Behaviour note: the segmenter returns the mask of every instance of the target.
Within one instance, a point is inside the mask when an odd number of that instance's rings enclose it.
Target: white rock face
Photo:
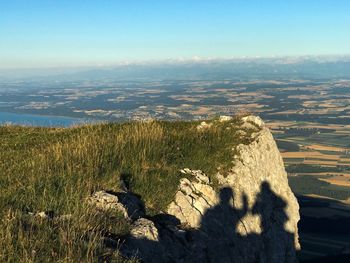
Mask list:
[[[181,223],[194,228],[200,226],[201,219],[207,209],[215,205],[218,201],[217,194],[215,190],[209,185],[209,178],[201,171],[193,171],[191,169],[189,173],[193,175],[193,181],[183,177],[180,181],[179,190],[176,194],[173,202],[169,206],[167,212],[168,214],[173,215],[180,220]],[[200,174],[200,177],[195,175]]]
[[[130,237],[125,250],[127,255],[132,255],[133,251],[138,251],[138,257],[145,262],[255,262],[263,263],[297,262],[296,250],[300,248],[298,237],[299,205],[288,184],[288,179],[281,156],[271,133],[259,117],[248,116],[243,118],[243,128],[260,127],[252,136],[253,142],[247,145],[241,144],[235,149],[238,153],[232,158],[232,168],[225,175],[218,173],[215,187],[208,176],[203,171],[186,168],[179,170],[185,177],[180,180],[178,190],[164,215],[170,216],[173,220],[145,219],[139,219],[133,224]]]
[[[262,127],[264,126],[264,122],[263,121],[260,117],[256,116],[254,116],[250,115],[250,116],[243,117],[242,119],[244,122],[248,122],[256,124],[258,127]]]
[[[277,146],[270,132],[267,128],[263,128],[258,134],[256,140],[249,145],[238,145],[239,158],[235,160],[235,164],[226,178],[218,173],[219,184],[226,185],[232,188],[237,197],[234,201],[234,205],[238,207],[242,206],[241,197],[244,193],[248,195],[248,203],[251,208],[256,203],[258,195],[261,191],[261,186],[264,182],[268,183],[270,188],[273,193],[284,201],[286,205],[283,210],[288,218],[284,225],[286,230],[295,234],[295,247],[299,248],[297,224],[300,218],[299,213],[299,206],[295,197],[288,184],[287,174],[284,167],[283,160],[277,148]],[[250,213],[242,220],[248,233],[254,232],[261,233],[260,217]],[[239,231],[243,231],[242,226]]]
[[[295,250],[300,248],[298,237],[299,205],[288,184],[288,179],[281,156],[271,133],[259,117],[249,116],[243,118],[243,125],[253,123],[260,127],[260,131],[252,134],[254,141],[248,145],[241,144],[237,148],[238,154],[233,161],[233,166],[227,175],[216,174],[219,182],[219,188],[228,188],[232,193],[230,200],[232,207],[232,211],[239,215],[236,223],[235,230],[240,237],[247,237],[246,241],[240,243],[254,250],[253,246],[258,247],[261,255],[255,256],[261,258],[260,262],[264,262],[263,258],[269,262],[297,262]],[[180,220],[182,224],[199,230],[203,229],[203,222],[207,214],[214,213],[223,207],[219,195],[210,184],[209,179],[205,174],[201,173],[202,178],[208,178],[200,180],[196,176],[196,172],[185,168],[182,172],[193,175],[193,180],[184,179],[180,180],[179,190],[176,194],[174,200],[169,206],[167,212]],[[232,254],[236,256],[245,250],[237,243],[236,247],[240,252]],[[243,257],[244,262],[254,261],[254,257],[250,259]],[[220,229],[220,219],[216,224]],[[224,223],[221,228],[228,228]],[[250,243],[251,237],[256,241]]]

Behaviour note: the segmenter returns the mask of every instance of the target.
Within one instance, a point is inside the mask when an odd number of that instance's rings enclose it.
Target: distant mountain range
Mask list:
[[[350,78],[350,56],[326,56],[316,57],[304,56],[302,57],[242,58],[228,59],[205,59],[195,58],[188,60],[173,60],[142,62],[125,62],[114,66],[102,67],[66,68],[7,70],[0,70],[0,79],[5,80],[49,80],[70,81],[89,80],[93,81],[100,80],[125,80],[150,79],[155,80],[184,79],[206,79],[210,80],[217,79],[252,79],[256,78],[263,79],[307,78],[311,79],[334,78]]]

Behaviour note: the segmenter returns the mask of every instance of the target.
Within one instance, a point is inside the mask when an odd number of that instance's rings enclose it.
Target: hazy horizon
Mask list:
[[[295,56],[247,57],[225,58],[206,58],[176,59],[137,61],[127,61],[105,65],[90,65],[71,67],[12,68],[0,69],[0,80],[6,81],[27,80],[48,80],[52,81],[73,80],[81,80],[85,79],[94,80],[101,80],[106,78],[115,80],[120,79],[175,79],[202,78],[203,74],[208,77],[215,78],[219,75],[226,78],[237,77],[264,77],[276,78],[287,77],[291,78],[302,75],[313,78],[330,77],[350,77],[350,55],[337,56],[325,55],[323,56]]]

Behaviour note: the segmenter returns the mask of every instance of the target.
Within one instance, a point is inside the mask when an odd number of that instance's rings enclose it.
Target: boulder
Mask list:
[[[140,218],[133,223],[131,228],[130,235],[133,238],[141,239],[145,239],[153,241],[159,241],[158,234],[158,230],[155,226],[155,225],[152,221],[145,218]]]
[[[88,202],[93,205],[97,208],[104,211],[113,210],[122,213],[124,217],[130,219],[135,220],[145,215],[145,211],[143,202],[135,195],[129,192],[96,191],[98,192],[93,193],[91,197],[88,198]]]

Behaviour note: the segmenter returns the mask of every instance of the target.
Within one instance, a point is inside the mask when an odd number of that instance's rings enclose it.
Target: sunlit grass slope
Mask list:
[[[179,169],[187,167],[194,169],[201,169],[213,178],[219,166],[222,172],[231,165],[234,146],[240,143],[249,144],[251,130],[246,130],[246,136],[239,135],[241,122],[238,118],[224,123],[213,120],[213,125],[209,128],[197,131],[198,122],[132,122],[120,124],[99,124],[68,128],[43,128],[8,126],[0,126],[0,218],[0,262],[51,262],[55,261],[68,262],[94,262],[98,260],[121,260],[117,252],[106,249],[102,244],[102,238],[108,234],[120,236],[128,233],[129,223],[119,215],[97,212],[87,205],[86,199],[94,190],[119,190],[121,177],[129,186],[129,190],[139,195],[145,203],[148,216],[165,210],[172,199],[177,188],[180,177]],[[72,214],[70,220],[40,220],[30,217],[28,212],[51,211],[58,215]]]

